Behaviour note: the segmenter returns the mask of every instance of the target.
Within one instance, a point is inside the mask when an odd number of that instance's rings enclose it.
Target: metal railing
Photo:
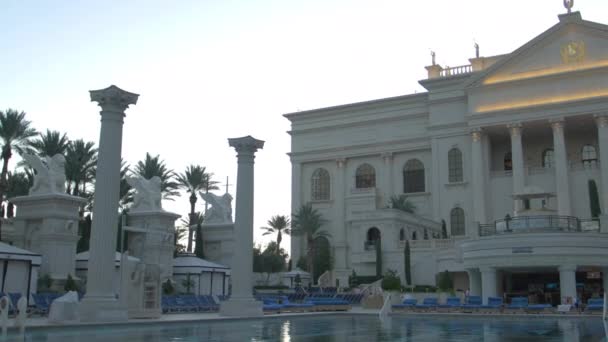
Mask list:
[[[595,219],[590,219],[582,220],[576,217],[570,216],[544,215],[540,216],[523,216],[497,220],[491,224],[479,224],[479,236],[487,236],[514,233],[537,233],[560,232],[599,232],[600,228],[599,220]]]
[[[376,241],[372,240],[369,240],[364,242],[364,250],[366,251],[375,250],[376,248]]]

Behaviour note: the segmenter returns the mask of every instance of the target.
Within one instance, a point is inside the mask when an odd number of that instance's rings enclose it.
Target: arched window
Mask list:
[[[408,193],[425,192],[425,172],[423,163],[417,159],[410,159],[405,165],[403,171],[404,193]]]
[[[542,166],[545,168],[553,168],[554,166],[554,150],[550,148],[544,151],[542,155]]]
[[[366,163],[358,167],[356,171],[356,183],[355,185],[357,189],[364,188],[372,188],[376,186],[375,177],[375,169],[370,165]]]
[[[415,231],[413,232],[412,233],[412,240],[417,240],[417,235]]]
[[[582,149],[582,154],[581,152],[582,157],[582,161],[583,165],[588,166],[589,166],[596,163],[597,161],[597,152],[595,147],[591,145],[584,145]]]
[[[401,228],[399,234],[399,240],[402,241],[406,240],[405,236],[405,232],[404,228]]]
[[[317,168],[313,173],[311,181],[311,194],[312,200],[330,200],[330,177],[328,171],[322,168]]]
[[[452,208],[450,215],[451,235],[454,236],[465,235],[465,219],[464,210],[460,208]]]
[[[462,155],[461,151],[457,148],[452,148],[448,153],[449,183],[456,182],[463,182],[463,168]]]
[[[512,169],[512,154],[511,152],[507,152],[504,157],[504,170],[507,171],[511,171]]]
[[[380,240],[381,238],[380,230],[375,227],[371,227],[373,228],[368,229],[367,234],[365,245],[365,249],[371,249],[375,248],[376,244],[376,241]]]

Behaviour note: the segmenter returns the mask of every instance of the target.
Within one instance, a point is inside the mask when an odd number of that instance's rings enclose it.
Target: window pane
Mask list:
[[[463,176],[462,153],[458,148],[454,148],[449,151],[448,156],[449,180],[449,182],[463,182]]]
[[[418,159],[414,159],[407,162],[404,168],[403,174],[404,184],[404,193],[423,192],[425,191],[425,175],[424,166]]]
[[[330,200],[330,179],[328,171],[324,169],[320,168],[313,173],[311,185],[312,187],[311,191],[312,195],[312,200]]]
[[[464,210],[460,208],[455,208],[451,210],[450,216],[451,234],[455,236],[464,235],[465,233],[465,225]]]
[[[548,168],[553,168],[554,164],[554,150],[552,149],[548,149],[543,152],[543,159],[542,161],[543,167]]]
[[[371,188],[375,187],[375,170],[370,164],[364,164],[357,168],[356,175],[355,183],[356,188]]]

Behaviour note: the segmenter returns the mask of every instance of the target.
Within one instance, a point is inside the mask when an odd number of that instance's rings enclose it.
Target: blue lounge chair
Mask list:
[[[513,313],[522,312],[528,307],[528,298],[526,297],[513,297],[511,300],[511,304],[505,306],[504,309],[505,311]]]
[[[438,305],[438,298],[434,297],[426,297],[428,298],[424,298],[422,304],[418,304],[414,307],[418,310],[425,311],[430,311],[436,309]]]
[[[587,303],[585,310],[587,312],[594,313],[598,313],[603,312],[603,299],[601,298],[590,298]]]
[[[290,302],[287,296],[280,296],[278,304],[283,305],[285,311],[294,312],[306,312],[315,311],[315,305],[311,303],[294,303]]]
[[[402,303],[400,304],[392,305],[392,309],[396,311],[401,311],[413,309],[416,305],[417,304],[417,300],[415,299],[404,299]]]
[[[478,310],[482,308],[482,300],[481,296],[468,296],[466,300],[466,303],[460,306],[460,309],[464,312],[473,312]]]
[[[451,311],[455,309],[460,309],[461,303],[461,301],[459,297],[448,297],[445,304],[440,304],[436,307],[442,311]]]
[[[305,300],[305,304],[311,304],[315,305],[315,309],[318,311],[345,311],[350,310],[351,307],[349,302],[338,298],[319,297],[315,296],[316,297],[310,297]]]
[[[42,315],[46,315],[48,313],[49,309],[49,305],[47,301],[45,296],[40,294],[32,294],[32,298],[33,297],[36,310],[36,312]]]
[[[532,305],[528,305],[525,309],[526,312],[531,313],[546,313],[552,311],[553,307],[549,304],[530,304]]]
[[[488,297],[488,304],[484,305],[482,305],[479,309],[480,311],[489,312],[499,312],[502,310],[503,306],[503,299],[500,297]]]

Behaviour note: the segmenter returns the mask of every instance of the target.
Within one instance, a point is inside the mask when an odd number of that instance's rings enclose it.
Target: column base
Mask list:
[[[90,298],[84,297],[79,306],[79,311],[80,321],[85,322],[119,322],[128,320],[128,311],[126,307],[116,299],[112,297],[88,297]]]
[[[259,317],[263,316],[263,305],[261,301],[257,301],[252,298],[250,299],[243,299],[235,298],[220,303],[220,316],[235,317]]]

